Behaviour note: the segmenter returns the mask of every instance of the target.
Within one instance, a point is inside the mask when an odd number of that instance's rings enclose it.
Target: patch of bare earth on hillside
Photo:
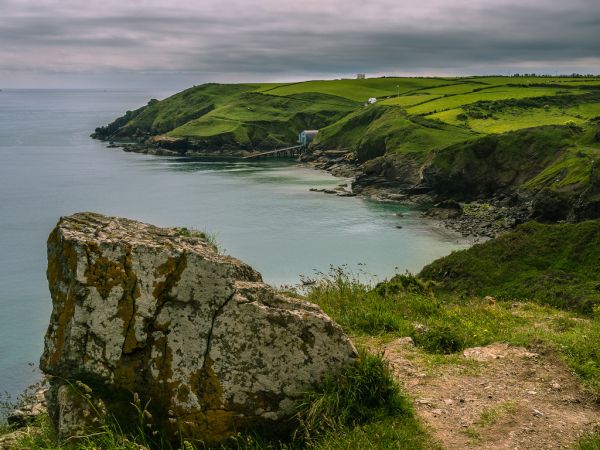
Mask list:
[[[553,449],[572,448],[581,436],[590,433],[600,422],[600,409],[560,359],[556,356],[533,353],[521,347],[513,347],[498,343],[483,347],[468,349],[453,364],[437,364],[433,367],[417,352],[406,337],[383,346],[384,356],[409,395],[413,397],[418,415],[440,444],[447,449]]]

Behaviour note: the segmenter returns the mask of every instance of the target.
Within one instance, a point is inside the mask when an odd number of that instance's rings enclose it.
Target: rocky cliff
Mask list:
[[[64,437],[84,431],[105,408],[126,428],[136,415],[132,403],[146,405],[154,426],[176,440],[182,437],[209,442],[220,442],[235,431],[253,427],[272,427],[293,415],[295,401],[301,394],[336,369],[353,363],[356,358],[355,348],[339,327],[315,305],[279,294],[263,282],[259,273],[239,260],[220,254],[201,234],[182,229],[160,228],[127,219],[108,217],[92,213],[80,213],[61,219],[48,238],[48,279],[53,302],[53,309],[40,366],[51,379],[49,409],[60,435]]]

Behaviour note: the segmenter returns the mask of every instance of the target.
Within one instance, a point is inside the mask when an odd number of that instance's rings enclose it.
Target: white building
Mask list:
[[[305,146],[310,144],[319,131],[317,130],[304,130],[299,133],[298,139],[298,143]]]

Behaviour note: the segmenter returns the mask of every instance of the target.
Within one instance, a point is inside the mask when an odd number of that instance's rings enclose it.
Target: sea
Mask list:
[[[48,235],[61,216],[81,211],[93,211],[109,215],[124,216],[162,226],[177,226],[208,232],[216,239],[221,250],[245,261],[261,272],[265,281],[277,286],[297,286],[304,280],[323,276],[338,268],[367,282],[375,283],[399,273],[419,271],[425,264],[469,244],[455,234],[437,229],[417,211],[405,206],[373,202],[357,197],[346,198],[309,191],[310,188],[334,188],[349,181],[286,159],[259,160],[174,158],[124,152],[89,137],[95,127],[106,124],[126,111],[136,109],[152,98],[164,98],[173,92],[157,90],[27,90],[0,90],[0,394],[14,398],[29,385],[41,378],[37,367],[51,310],[51,302],[46,277],[46,242]]]

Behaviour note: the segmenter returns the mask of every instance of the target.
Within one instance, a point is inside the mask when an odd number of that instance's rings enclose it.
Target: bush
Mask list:
[[[378,283],[375,288],[375,292],[382,297],[389,295],[394,295],[400,293],[411,293],[424,294],[430,292],[430,287],[431,283],[428,283],[416,277],[413,274],[408,273],[404,274],[397,274],[388,281]]]
[[[329,377],[314,391],[306,393],[303,401],[299,404],[297,413],[295,417],[299,425],[294,434],[295,439],[305,442],[314,441],[329,432],[377,421],[396,416],[413,416],[413,411],[410,402],[401,392],[399,387],[394,380],[387,364],[381,357],[361,351],[357,364],[343,369]]]
[[[465,339],[456,329],[446,324],[441,325],[437,325],[429,328],[420,333],[417,331],[413,334],[413,338],[416,344],[431,353],[437,353],[448,354],[457,352],[463,350],[465,347]]]
[[[307,300],[318,304],[342,326],[347,333],[354,334],[368,334],[375,335],[393,332],[405,335],[410,331],[410,326],[399,313],[402,309],[401,300],[392,296],[381,296],[370,286],[361,283],[357,277],[348,272],[343,268],[332,268],[328,275],[321,274],[322,278],[315,280],[308,280],[310,287],[308,291]]]

